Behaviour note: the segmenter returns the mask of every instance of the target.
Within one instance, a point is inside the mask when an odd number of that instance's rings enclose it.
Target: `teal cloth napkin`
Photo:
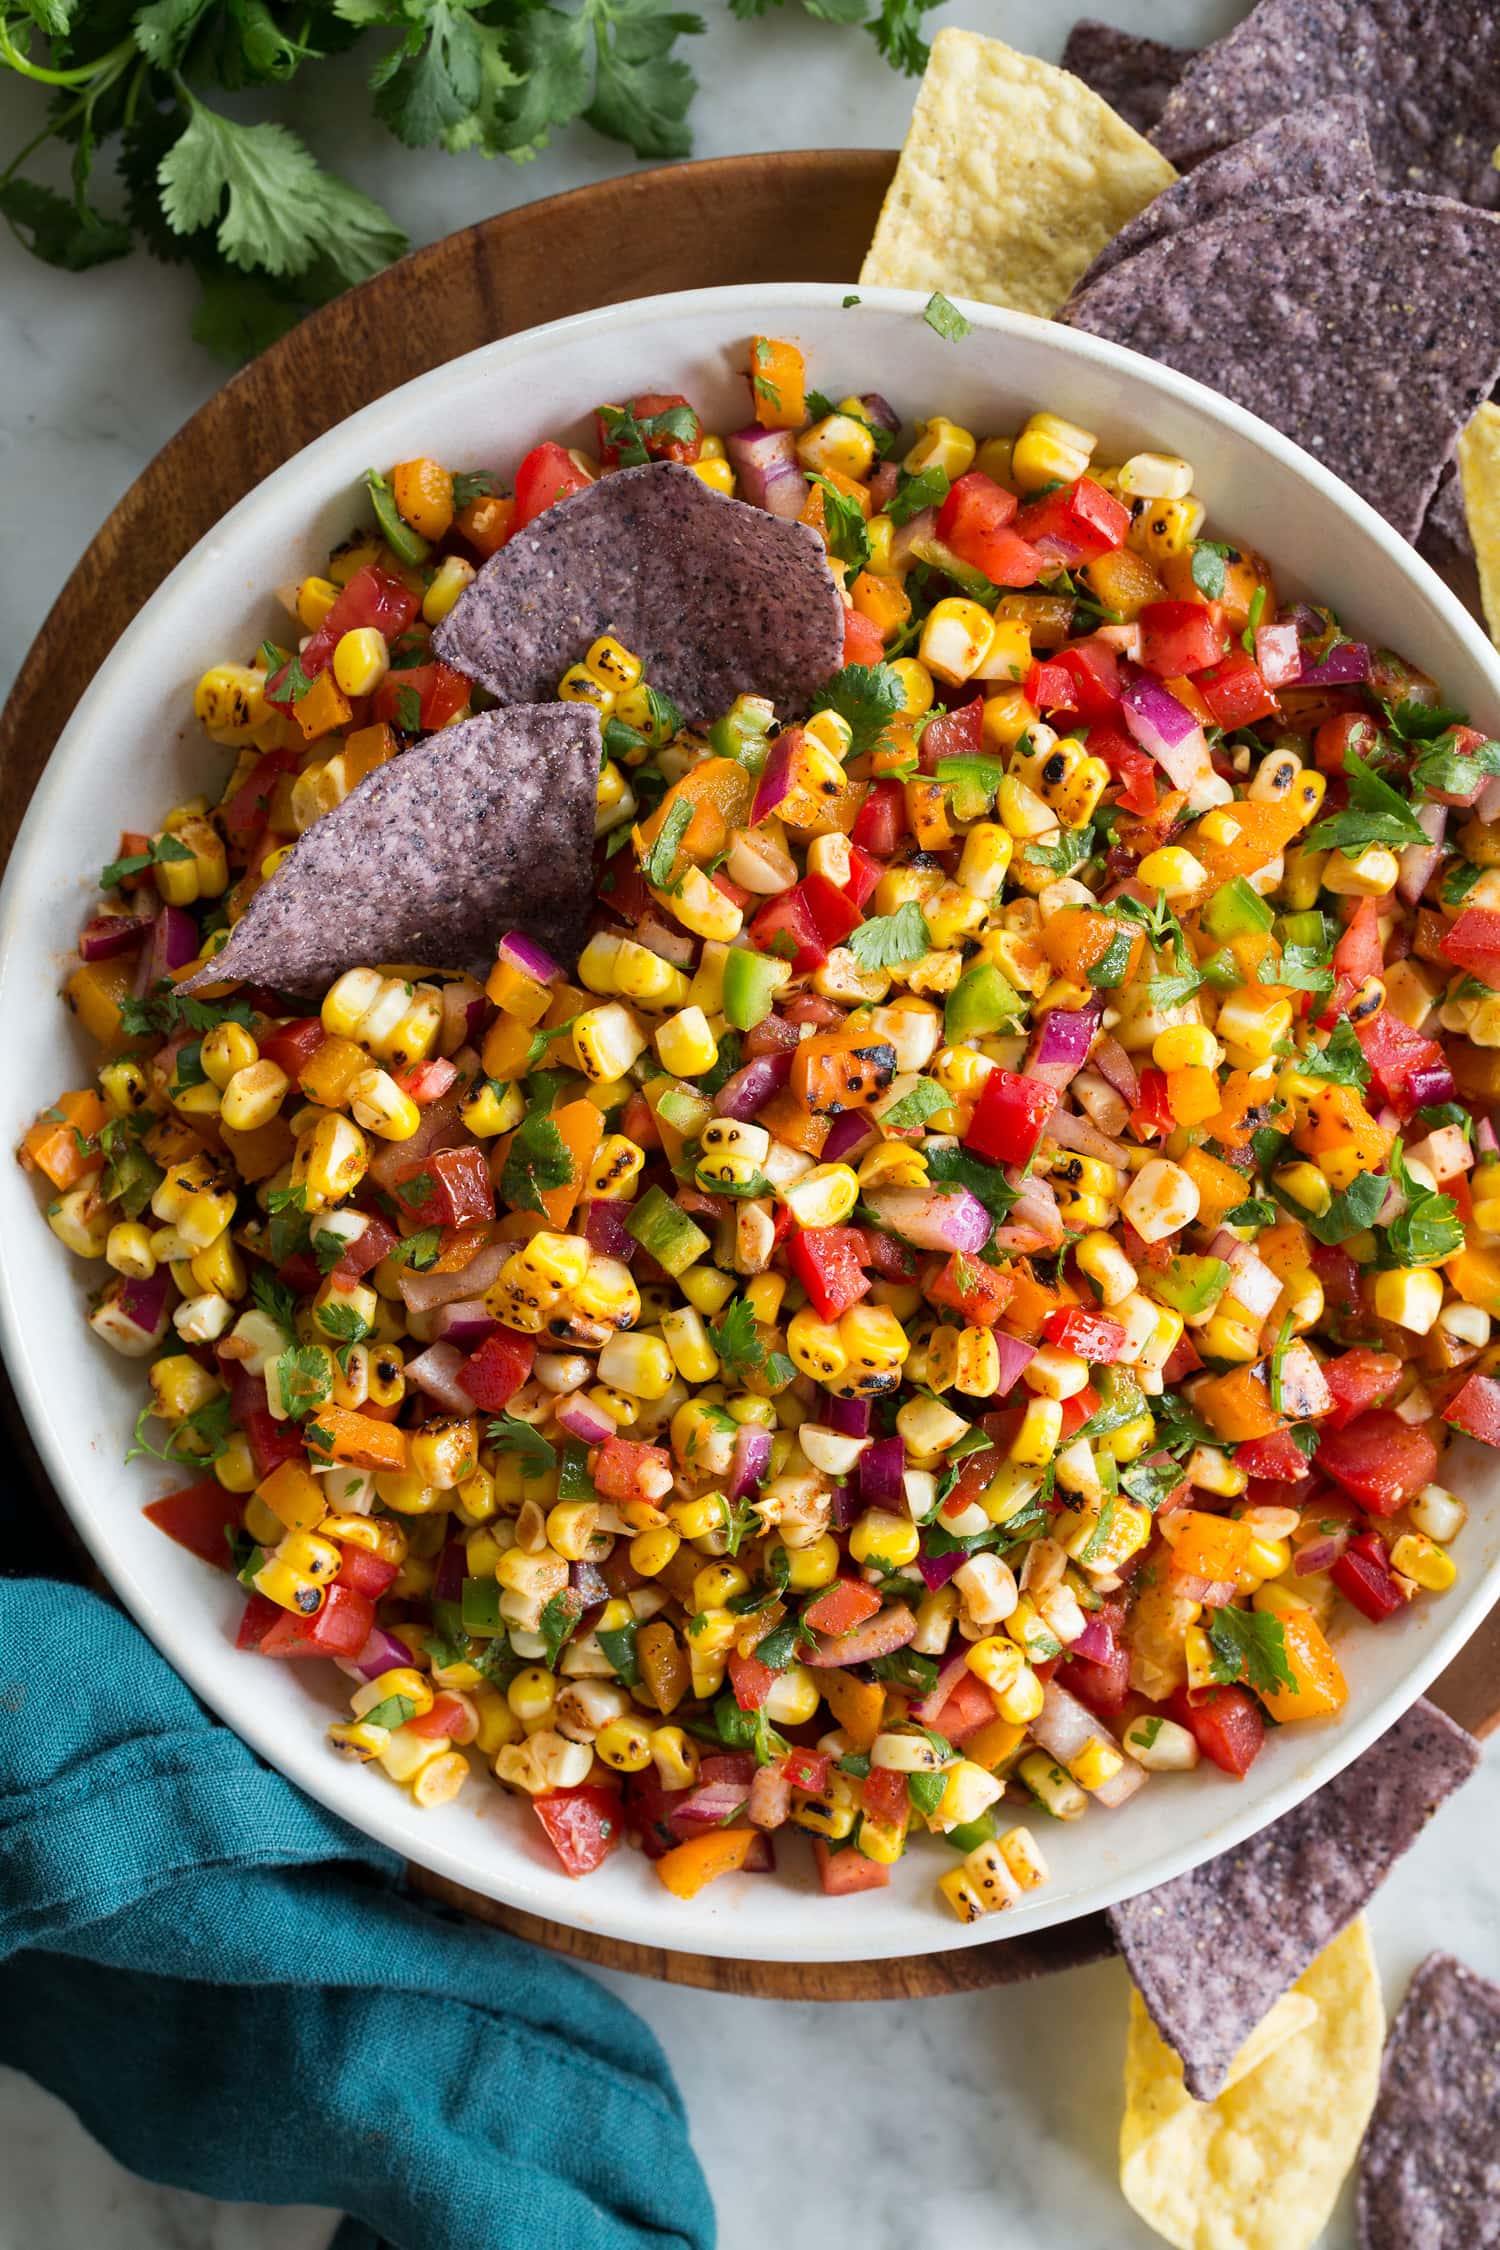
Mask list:
[[[600,1986],[542,1952],[399,1895],[397,1862],[308,1801],[209,1716],[129,1619],[84,1589],[34,1578],[0,1580],[0,2057],[58,2095],[117,2159],[146,2177],[226,2199],[322,2205],[349,2214],[337,2248],[415,2250],[713,2250],[713,2212],[666,2060],[649,2031]]]

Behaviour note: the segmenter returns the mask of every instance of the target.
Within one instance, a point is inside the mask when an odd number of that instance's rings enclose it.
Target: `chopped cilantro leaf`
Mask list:
[[[971,334],[973,325],[942,292],[933,292],[923,310],[923,318],[934,331],[947,341],[962,341]]]
[[[847,947],[862,969],[877,970],[918,960],[931,949],[931,937],[920,904],[909,900],[893,914],[867,920],[848,935]]]

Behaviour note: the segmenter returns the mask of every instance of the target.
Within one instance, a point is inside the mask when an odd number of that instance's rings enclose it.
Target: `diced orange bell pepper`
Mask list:
[[[831,1118],[813,1114],[789,1088],[784,1088],[757,1113],[757,1118],[775,1138],[816,1159],[821,1155],[832,1125]]]
[[[1204,835],[1202,822],[1183,838],[1184,845],[1204,867],[1215,888],[1239,877],[1249,878],[1281,854],[1305,824],[1303,810],[1297,803],[1244,800],[1214,810],[1214,828],[1233,826],[1236,833],[1222,841],[1212,841]]]
[[[1267,1436],[1284,1427],[1286,1419],[1273,1409],[1265,1380],[1255,1369],[1245,1366],[1205,1379],[1193,1392],[1193,1405],[1222,1440],[1232,1444]]]
[[[1306,1272],[1310,1262],[1310,1241],[1306,1228],[1290,1217],[1283,1217],[1256,1238],[1255,1249],[1258,1256],[1282,1282],[1288,1282],[1294,1275]]]
[[[1186,1066],[1167,1072],[1167,1095],[1168,1105],[1177,1124],[1189,1128],[1218,1113],[1220,1097],[1215,1071],[1207,1067]]]
[[[23,1136],[18,1152],[23,1168],[40,1171],[59,1191],[66,1192],[102,1165],[101,1152],[87,1147],[108,1120],[105,1105],[94,1090],[61,1093],[50,1111],[42,1114]]]
[[[1244,1201],[1249,1193],[1249,1183],[1246,1176],[1199,1147],[1186,1150],[1180,1161],[1199,1191],[1199,1220],[1204,1227],[1217,1228],[1228,1211]]]
[[[789,341],[758,335],[751,338],[748,371],[755,419],[767,429],[800,429],[807,420],[805,360],[800,348]]]
[[[801,1043],[794,1052],[790,1080],[791,1092],[811,1111],[827,1116],[870,1106],[890,1082],[890,1047],[872,1036],[846,1031],[819,1033]]]
[[[396,465],[391,474],[392,493],[400,516],[423,538],[435,543],[446,536],[454,518],[454,487],[452,475],[445,466],[432,457],[422,456]]]
[[[255,1183],[270,1177],[293,1158],[295,1146],[294,1138],[285,1119],[278,1114],[263,1125],[244,1131],[221,1125],[220,1130],[224,1146],[242,1177],[248,1182]]]
[[[500,1083],[508,1083],[525,1076],[533,1035],[532,1027],[513,1016],[503,1015],[496,1018],[484,1035],[481,1052],[482,1065],[486,1075]]]
[[[637,849],[643,859],[661,832],[674,806],[683,801],[695,808],[679,844],[679,854],[700,863],[724,851],[730,831],[747,823],[752,803],[751,781],[746,767],[733,758],[708,757],[673,784],[656,809],[636,830]]]
[[[1374,1122],[1356,1088],[1330,1082],[1308,1097],[1306,1121],[1294,1131],[1294,1142],[1305,1154],[1318,1158],[1337,1151],[1353,1150],[1360,1170],[1378,1170],[1389,1155],[1392,1137]]]
[[[1014,1289],[1002,1323],[1005,1331],[1024,1341],[1040,1336],[1044,1320],[1061,1302],[1059,1294],[1038,1281],[1026,1261],[1018,1259],[1009,1268],[1014,1280]]]
[[[585,1098],[553,1111],[551,1120],[568,1152],[572,1166],[572,1177],[570,1181],[554,1189],[541,1192],[541,1199],[550,1225],[557,1230],[565,1230],[584,1188],[590,1166],[603,1138],[603,1118],[595,1104]]]
[[[852,583],[851,594],[854,608],[872,621],[886,639],[906,623],[911,613],[911,602],[899,579],[865,571],[860,572]]]
[[[1340,1709],[1347,1699],[1348,1687],[1336,1656],[1310,1611],[1291,1609],[1277,1612],[1283,1629],[1285,1657],[1296,1682],[1296,1691],[1279,1684],[1269,1691],[1259,1691],[1266,1708],[1279,1723],[1323,1717]]]
[[[1242,1148],[1249,1145],[1253,1132],[1271,1123],[1276,1100],[1274,1083],[1245,1071],[1231,1070],[1220,1091],[1220,1106],[1210,1125],[1211,1136],[1227,1148]],[[1237,1200],[1244,1200],[1244,1188]]]
[[[293,714],[305,741],[314,741],[337,728],[348,726],[353,716],[351,705],[338,688],[331,667],[317,675],[306,695],[299,698],[293,707]],[[277,800],[273,792],[272,821],[280,830],[282,824],[277,817]],[[287,826],[290,831],[290,790],[288,784]],[[288,781],[288,777],[282,775],[279,781]]]
[[[829,1669],[819,1672],[818,1683],[836,1723],[855,1751],[868,1751],[879,1732],[886,1706],[886,1691],[879,1683],[862,1681],[850,1672],[839,1669]]]
[[[1026,1728],[998,1717],[982,1727],[964,1742],[962,1755],[965,1759],[993,1773],[1015,1754],[1026,1736]]]
[[[1445,1262],[1444,1273],[1458,1295],[1467,1303],[1483,1309],[1495,1317],[1500,1317],[1500,1250],[1470,1245]]]
[[[127,959],[115,958],[82,964],[66,981],[63,998],[89,1035],[106,1048],[115,1049],[125,1041],[122,1017],[123,1001],[132,994],[136,964]]]
[[[1461,1037],[1446,1041],[1446,1050],[1454,1075],[1460,1100],[1467,1105],[1490,1105],[1500,1100],[1500,1049],[1481,1049]]]
[[[755,1828],[715,1829],[674,1847],[653,1863],[659,1879],[678,1899],[690,1900],[706,1885],[724,1874],[742,1869],[759,1832]]]
[[[327,1405],[320,1407],[308,1430],[308,1440],[315,1459],[376,1472],[401,1472],[408,1466],[406,1432],[366,1414]],[[314,1433],[321,1431],[327,1443],[322,1443]]]
[[[1239,1586],[1255,1541],[1252,1530],[1240,1520],[1187,1508],[1169,1519],[1172,1535],[1170,1542],[1174,1566],[1179,1570],[1201,1578]]]
[[[371,1055],[354,1041],[338,1035],[329,1035],[314,1052],[298,1076],[298,1087],[307,1099],[327,1108],[337,1109],[345,1106],[353,1080],[371,1067]]]
[[[1164,688],[1186,707],[1201,726],[1215,724],[1211,709],[1201,692],[1187,676],[1179,675],[1166,678],[1163,682]]]
[[[1163,599],[1166,591],[1162,578],[1151,561],[1127,547],[1122,547],[1097,558],[1082,566],[1079,574],[1102,605],[1115,611],[1128,622],[1133,621],[1147,604]]]
[[[382,723],[352,730],[346,737],[342,754],[347,785],[351,789],[372,771],[395,756],[398,748],[395,735],[390,726]]]
[[[933,780],[915,778],[905,781],[904,790],[907,820],[921,849],[929,851],[941,851],[954,841],[954,833],[947,816],[948,791],[946,785]]]
[[[665,1620],[657,1619],[641,1627],[637,1639],[637,1658],[645,1693],[664,1717],[672,1712],[690,1690],[691,1676],[689,1662],[673,1629]]]
[[[486,558],[499,550],[510,536],[514,520],[516,503],[512,497],[497,495],[482,495],[459,509],[454,519],[455,527],[469,545]]]
[[[1103,959],[1126,925],[1107,915],[1084,908],[1068,907],[1053,915],[1038,935],[1040,946],[1060,976],[1078,984],[1087,984],[1090,970]],[[1139,931],[1132,938],[1128,962],[1120,982],[1127,983],[1134,974],[1144,941]]]

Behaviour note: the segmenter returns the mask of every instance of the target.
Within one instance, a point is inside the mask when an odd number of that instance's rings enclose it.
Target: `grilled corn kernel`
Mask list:
[[[933,677],[924,664],[914,658],[899,658],[889,668],[896,676],[901,692],[901,714],[907,718],[921,717],[932,708],[936,694]]]
[[[718,1057],[718,1043],[702,1009],[692,1005],[669,1017],[657,1026],[654,1037],[658,1057],[666,1069],[679,1078],[694,1078],[712,1069]]]
[[[362,627],[344,633],[335,646],[332,666],[336,683],[345,696],[354,697],[372,694],[389,671],[389,649],[384,637],[375,627]]]
[[[985,660],[993,642],[994,628],[991,616],[981,605],[961,597],[947,597],[936,604],[924,622],[920,643],[920,659],[930,673],[951,685],[960,685],[973,677]]]
[[[1423,1336],[1431,1331],[1442,1309],[1443,1281],[1440,1274],[1429,1268],[1394,1269],[1377,1273],[1374,1284],[1374,1308],[1377,1315],[1415,1335]]]
[[[591,1080],[604,1081],[622,1078],[647,1047],[647,1036],[634,1012],[617,1002],[582,1012],[572,1025],[571,1036],[577,1065]]]
[[[1056,1451],[1061,1435],[1063,1415],[1060,1400],[1033,1396],[1027,1404],[1021,1425],[1009,1449],[1009,1459],[1018,1465],[1044,1467]]]
[[[921,425],[917,440],[906,456],[903,465],[908,474],[916,475],[929,468],[942,468],[951,483],[972,468],[977,449],[977,440],[970,432],[943,416],[934,416]]]
[[[1337,850],[1330,852],[1322,872],[1323,887],[1337,895],[1357,897],[1383,897],[1394,887],[1399,875],[1399,865],[1395,854],[1384,845],[1371,845],[1353,856]]]
[[[1404,1535],[1396,1541],[1391,1551],[1391,1565],[1397,1573],[1427,1591],[1438,1593],[1446,1591],[1456,1581],[1457,1569],[1451,1558],[1442,1547],[1424,1533],[1412,1532]]]
[[[1098,440],[1094,434],[1055,415],[1043,411],[1031,416],[1014,443],[1011,456],[1011,473],[1016,489],[1025,494],[1053,482],[1073,483],[1085,473]]]

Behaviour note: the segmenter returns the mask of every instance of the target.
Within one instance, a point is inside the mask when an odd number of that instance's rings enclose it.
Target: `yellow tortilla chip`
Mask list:
[[[1235,2059],[1229,2083],[1212,2104],[1198,2104],[1185,2092],[1180,2061],[1155,2031],[1138,1992],[1133,1991],[1126,2063],[1126,2110],[1120,2140],[1121,2187],[1132,2208],[1176,2250],[1309,2250],[1325,2226],[1356,2155],[1376,2094],[1385,2026],[1378,1976],[1366,1922],[1361,1916],[1327,1947],[1257,2028]]]
[[[973,33],[948,27],[937,34],[901,157],[859,278],[865,284],[936,290],[1049,318],[1107,242],[1176,177],[1173,167],[1087,86],[1068,72]]]
[[[1492,640],[1500,646],[1500,407],[1489,401],[1482,404],[1459,437],[1458,454],[1465,509],[1474,545],[1484,612]]]

